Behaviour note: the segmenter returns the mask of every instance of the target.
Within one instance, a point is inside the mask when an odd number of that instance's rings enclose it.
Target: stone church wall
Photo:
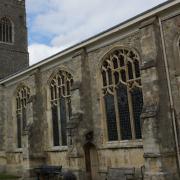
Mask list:
[[[140,178],[142,168],[144,171],[144,179],[149,180],[153,179],[158,180],[177,180],[176,148],[174,138],[172,111],[175,109],[176,114],[177,130],[180,125],[179,121],[180,105],[179,94],[180,83],[178,45],[177,45],[180,34],[180,15],[173,16],[170,12],[166,12],[170,17],[162,22],[162,28],[158,18],[154,16],[130,26],[88,45],[56,59],[41,66],[1,85],[0,90],[1,111],[0,112],[0,143],[4,145],[0,147],[0,170],[7,169],[7,171],[15,172],[21,174],[33,169],[33,168],[43,164],[54,165],[62,165],[63,170],[72,169],[82,180],[86,175],[85,154],[84,152],[85,146],[89,143],[93,144],[92,154],[94,153],[93,160],[98,164],[92,164],[98,167],[98,173],[102,180],[105,176],[109,168],[125,168],[134,167],[136,172],[136,176]],[[124,47],[135,50],[139,54],[141,63],[141,71],[144,105],[141,118],[142,130],[142,140],[108,142],[106,133],[107,129],[103,109],[101,78],[100,69],[103,57],[111,50],[117,47]],[[69,72],[73,77],[72,95],[71,100],[73,117],[77,122],[77,126],[72,133],[73,144],[66,147],[53,147],[52,123],[49,84],[53,76],[60,69]],[[16,107],[16,89],[24,84],[30,88],[31,99],[28,105],[27,121],[30,128],[23,135],[23,149],[17,149]],[[172,106],[169,95],[169,87],[171,87],[174,106]],[[164,58],[164,51],[167,56],[167,65]],[[167,69],[169,73],[170,83],[168,80]],[[164,40],[163,42],[161,29],[164,35]]]

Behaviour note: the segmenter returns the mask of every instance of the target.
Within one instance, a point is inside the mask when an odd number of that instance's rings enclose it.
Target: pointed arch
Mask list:
[[[138,54],[134,49],[130,49],[125,47],[116,47],[111,50],[103,57],[101,62],[102,88],[102,95],[104,103],[104,110],[106,119],[108,140],[111,141],[124,140],[137,139],[141,139],[141,130],[140,117],[142,109],[143,103],[143,98],[141,86],[140,62],[140,58]]]
[[[16,92],[16,113],[17,129],[17,146],[18,148],[22,148],[22,133],[24,129],[25,131],[26,125],[26,107],[28,102],[30,98],[30,88],[22,84],[21,84],[17,87]]]
[[[56,146],[66,146],[67,144],[67,138],[66,127],[67,121],[71,120],[70,119],[71,113],[71,88],[73,83],[73,79],[72,74],[64,70],[58,69],[60,70],[57,70],[51,75],[49,83],[50,94],[50,98],[52,117],[53,139],[53,145]]]
[[[0,20],[0,42],[8,43],[12,43],[13,41],[13,31],[14,27],[13,29],[13,24],[10,18],[6,17],[1,17]]]

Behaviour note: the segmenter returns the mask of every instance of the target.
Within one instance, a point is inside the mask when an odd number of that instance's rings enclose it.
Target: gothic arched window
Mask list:
[[[0,42],[11,43],[13,42],[13,28],[11,20],[6,17],[4,17],[0,19]]]
[[[141,139],[141,129],[140,116],[142,111],[143,103],[143,98],[141,86],[141,81],[139,63],[140,63],[138,54],[132,50],[124,49],[117,49],[105,56],[105,57],[102,63],[101,70],[103,85],[102,90],[106,117],[107,127],[108,140],[111,141],[124,140],[137,139]]]
[[[67,72],[59,70],[58,73],[56,73],[50,83],[51,101],[52,120],[53,130],[53,142],[54,146],[66,146],[67,144],[67,139],[66,126],[67,122],[70,118],[71,114],[71,96],[70,91],[73,81],[71,74]]]
[[[16,101],[16,111],[17,127],[17,147],[20,148],[22,147],[22,131],[25,130],[26,126],[26,107],[30,97],[30,89],[28,87],[24,86],[22,87],[17,90]]]

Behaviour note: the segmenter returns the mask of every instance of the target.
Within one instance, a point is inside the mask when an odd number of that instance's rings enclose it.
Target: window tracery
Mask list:
[[[70,118],[71,114],[71,96],[70,91],[73,81],[71,74],[67,72],[63,71],[58,71],[51,81],[50,85],[51,99],[52,122],[53,130],[53,138],[54,146],[66,146],[67,144],[67,139],[66,126],[67,122]]]
[[[22,147],[22,133],[24,129],[25,131],[26,125],[26,107],[28,102],[30,98],[30,89],[28,87],[24,86],[20,88],[19,88],[17,92],[16,99],[16,111],[17,127],[17,147],[20,148]]]
[[[135,139],[141,139],[141,130],[140,117],[143,105],[143,99],[141,85],[141,81],[139,64],[140,62],[139,57],[137,53],[131,50],[125,49],[117,49],[107,55],[104,59],[101,68],[101,70],[103,85],[102,89],[105,106],[105,110],[107,126],[108,141],[126,140]]]
[[[0,42],[11,43],[13,42],[13,27],[10,19],[6,17],[4,17],[0,19]]]

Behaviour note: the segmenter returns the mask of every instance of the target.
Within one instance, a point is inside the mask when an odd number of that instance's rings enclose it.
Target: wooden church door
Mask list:
[[[99,173],[98,175],[99,167],[98,156],[96,148],[92,143],[87,143],[84,147],[85,158],[86,172],[86,176],[87,180],[99,180]]]

